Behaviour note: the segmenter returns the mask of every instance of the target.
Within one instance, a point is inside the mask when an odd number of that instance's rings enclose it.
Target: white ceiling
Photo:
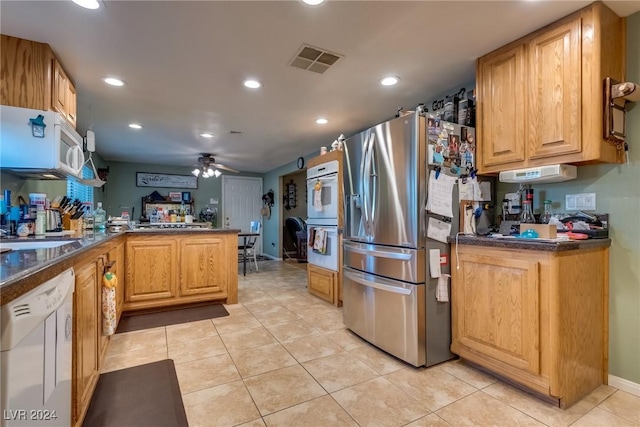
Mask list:
[[[334,1],[312,8],[299,1],[105,1],[97,11],[85,10],[68,1],[0,1],[1,33],[50,44],[71,76],[78,93],[78,131],[95,130],[97,151],[104,159],[181,166],[192,166],[201,152],[212,152],[218,162],[243,171],[265,172],[327,146],[342,133],[347,136],[393,116],[399,107],[412,108],[474,80],[474,61],[478,57],[591,3],[587,1]],[[345,56],[323,75],[287,66],[303,42]],[[623,17],[640,9],[640,1],[605,2]],[[115,75],[128,82],[124,88],[112,88],[101,82],[102,76]],[[399,85],[382,88],[377,81],[387,74],[401,77]],[[248,77],[258,78],[265,86],[257,91],[244,88],[241,82]],[[129,122],[139,122],[145,127],[138,132],[127,127]],[[320,115],[330,120],[324,127],[313,123]],[[198,135],[209,131],[216,136],[207,140]],[[240,135],[229,134],[233,130],[242,131]]]

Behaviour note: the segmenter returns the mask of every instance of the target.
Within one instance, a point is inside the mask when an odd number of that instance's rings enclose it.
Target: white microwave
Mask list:
[[[0,168],[9,170],[21,176],[40,179],[60,179],[68,176],[81,177],[82,167],[84,166],[83,139],[58,112],[37,110],[2,105],[0,111]]]

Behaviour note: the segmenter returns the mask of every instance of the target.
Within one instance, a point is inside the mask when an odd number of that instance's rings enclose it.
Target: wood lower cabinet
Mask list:
[[[217,237],[203,238],[195,240],[184,240],[180,242],[180,261],[179,290],[181,296],[190,296],[214,293],[218,294],[222,297],[226,297],[226,286],[225,279],[228,274],[227,268],[238,268],[219,261],[225,259],[229,256],[228,251],[227,239],[223,237]]]
[[[230,304],[237,303],[237,233],[220,233],[204,235],[195,233],[191,234],[169,235],[160,233],[156,235],[140,235],[132,234],[128,236],[126,246],[126,280],[123,310],[127,311],[174,305],[178,304],[216,300],[223,300]]]
[[[108,252],[108,262],[114,262],[109,271],[113,272],[116,275],[118,282],[116,289],[116,318],[119,320],[121,316],[123,307],[126,283],[125,264],[126,261],[125,256],[125,242],[120,242]]]
[[[98,264],[96,260],[75,268],[76,284],[74,298],[74,360],[73,404],[72,413],[75,426],[77,421],[83,419],[90,402],[99,374],[98,330],[100,325],[98,287]]]
[[[74,335],[72,363],[73,368],[72,372],[72,426],[81,426],[95,388],[107,349],[110,337],[103,335],[102,326],[102,282],[105,266],[110,259],[117,259],[124,258],[124,235],[108,242],[81,255],[78,261],[73,264],[76,277],[74,299]]]
[[[155,301],[163,299],[174,299],[177,295],[177,279],[176,260],[178,256],[178,245],[176,239],[168,236],[136,236],[127,241],[126,247],[127,267],[126,265],[127,276],[125,292],[125,306],[148,301]]]
[[[336,295],[336,288],[338,276],[337,272],[319,267],[309,263],[307,267],[308,277],[308,291],[312,294],[331,303],[334,303],[334,295]]]
[[[477,63],[478,165],[480,173],[493,173],[505,170],[562,163],[584,164],[598,162],[623,163],[623,153],[603,139],[603,80],[608,77],[624,82],[625,70],[625,30],[623,20],[603,4],[597,2],[573,14],[478,59]]]
[[[495,248],[459,244],[456,252],[452,250],[452,265],[459,263],[460,269],[452,269],[452,352],[497,374],[554,399],[563,407],[569,406],[599,386],[607,383],[608,335],[608,248],[556,252]]]

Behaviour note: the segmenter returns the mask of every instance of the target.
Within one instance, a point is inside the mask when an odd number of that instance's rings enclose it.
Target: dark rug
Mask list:
[[[116,333],[128,332],[170,325],[228,316],[229,314],[222,304],[211,304],[194,306],[175,309],[170,309],[154,312],[147,312],[143,314],[123,314],[117,328]]]
[[[167,359],[161,361],[106,373],[100,376],[89,407],[83,423],[83,427],[188,427],[187,421],[173,360]]]

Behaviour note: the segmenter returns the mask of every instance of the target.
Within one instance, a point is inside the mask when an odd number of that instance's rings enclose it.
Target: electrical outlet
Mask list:
[[[565,195],[565,208],[567,211],[586,210],[596,210],[596,193],[579,193],[577,194],[569,194]]]

